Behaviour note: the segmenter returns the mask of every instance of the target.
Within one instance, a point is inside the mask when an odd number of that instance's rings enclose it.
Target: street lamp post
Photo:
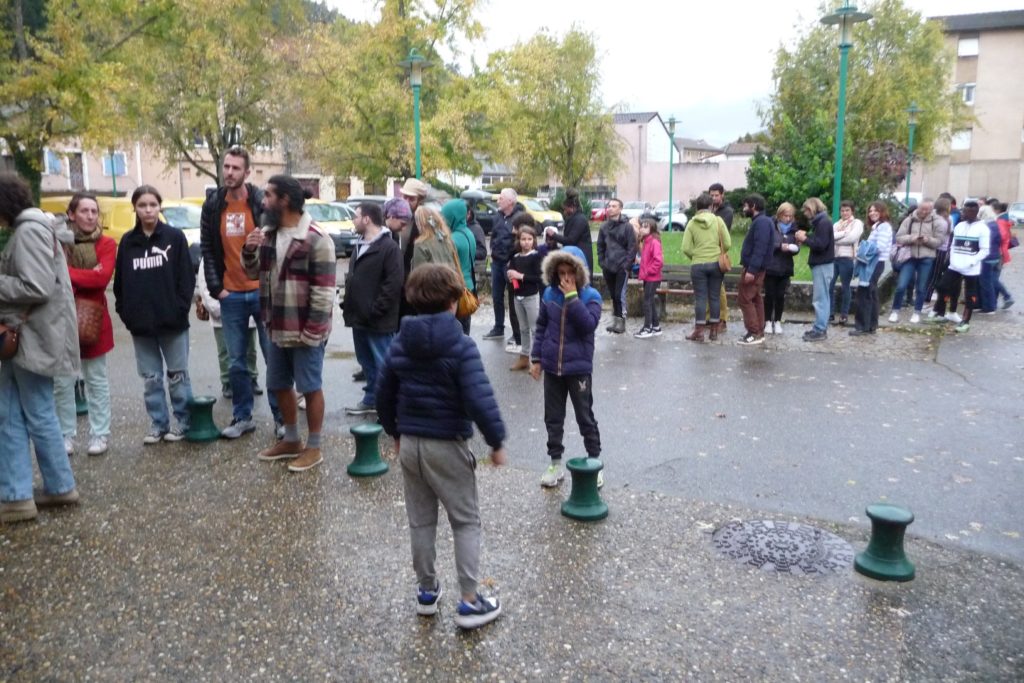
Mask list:
[[[417,180],[422,177],[420,127],[420,93],[422,82],[422,70],[426,63],[425,58],[412,47],[407,58],[399,64],[410,70],[410,83],[412,87],[414,99],[414,128],[416,176]]]
[[[666,222],[666,230],[670,230],[672,223],[672,215],[674,210],[673,197],[673,176],[674,154],[675,144],[674,139],[674,135],[677,121],[675,117],[671,116],[668,121],[668,128],[670,139],[669,176],[669,188],[668,199],[669,201],[668,214]]]
[[[840,25],[840,64],[837,129],[833,191],[833,220],[838,220],[841,194],[843,151],[845,128],[846,89],[848,54],[849,50],[852,45],[852,25],[872,18],[871,14],[857,11],[856,5],[851,4],[851,0],[843,0],[843,5],[834,12],[824,17],[820,20],[823,25]]]
[[[110,165],[112,182],[112,196],[117,197],[118,195],[117,184],[116,180],[117,176],[117,171],[113,147],[108,148],[108,156],[110,161]]]
[[[916,102],[912,102],[910,106],[906,111],[909,116],[909,138],[907,162],[907,172],[905,198],[904,204],[909,206],[909,197],[911,182],[912,163],[914,143],[914,138],[917,122],[917,115],[923,111],[916,104]]]

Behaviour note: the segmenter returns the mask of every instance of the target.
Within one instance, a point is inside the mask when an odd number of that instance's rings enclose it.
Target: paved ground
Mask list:
[[[436,620],[415,617],[400,476],[396,470],[372,482],[351,480],[343,469],[354,453],[342,407],[359,399],[349,336],[339,327],[329,346],[327,462],[314,472],[296,476],[252,456],[270,437],[268,410],[256,435],[239,443],[140,445],[147,425],[128,338],[121,331],[111,359],[117,436],[108,456],[73,460],[84,502],[78,509],[43,514],[37,523],[0,527],[0,680],[323,680],[327,679],[674,680],[1019,680],[1024,677],[1024,514],[1018,511],[1024,463],[1022,416],[1024,309],[978,321],[965,338],[901,326],[864,341],[835,334],[820,346],[800,343],[798,324],[760,349],[685,342],[681,325],[648,342],[602,334],[598,342],[596,411],[604,437],[609,519],[593,526],[574,523],[557,514],[567,490],[542,491],[536,481],[545,464],[540,385],[505,369],[513,359],[496,342],[478,341],[511,429],[509,468],[480,470],[487,584],[505,600],[505,617],[477,634],[458,633],[450,591]],[[919,577],[908,585],[879,584],[846,571],[816,577],[760,572],[716,556],[710,533],[732,520],[777,519],[813,523],[864,549],[868,531],[863,507],[880,499],[906,505],[918,515],[907,544]],[[197,324],[191,344],[195,393],[219,392],[209,328]],[[445,588],[454,590],[450,534],[442,524],[439,558]],[[1024,277],[1010,267],[1008,285],[1024,297]],[[487,307],[473,323],[477,338],[489,325]],[[218,404],[216,415],[225,425],[230,408]],[[568,429],[570,449],[580,447],[578,434]]]

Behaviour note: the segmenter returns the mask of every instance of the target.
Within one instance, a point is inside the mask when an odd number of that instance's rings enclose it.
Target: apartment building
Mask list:
[[[972,109],[976,121],[971,126],[955,132],[930,163],[926,164],[921,178],[912,180],[913,188],[928,196],[948,191],[962,201],[963,197],[994,196],[1009,202],[1024,198],[1024,90],[1020,73],[1024,58],[1024,10],[936,17],[932,19],[943,22],[947,42],[957,55],[951,82]]]

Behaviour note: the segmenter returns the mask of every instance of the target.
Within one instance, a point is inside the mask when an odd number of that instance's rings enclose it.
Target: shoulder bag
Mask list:
[[[77,319],[79,343],[81,347],[87,347],[97,343],[101,334],[103,322],[103,307],[99,302],[81,297],[75,297],[75,304]]]
[[[459,299],[456,314],[456,318],[464,318],[472,315],[479,307],[479,300],[475,293],[464,287],[461,295]],[[454,244],[454,237],[450,236],[447,240],[452,251],[455,263],[455,268],[461,280],[463,276],[457,249]]]
[[[725,224],[720,222],[718,233],[720,252],[718,259],[719,266],[721,273],[726,273],[730,272],[733,266],[729,254],[724,245],[724,241],[722,233],[722,226]]]

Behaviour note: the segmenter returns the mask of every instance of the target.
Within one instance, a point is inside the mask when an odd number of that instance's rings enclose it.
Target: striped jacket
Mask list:
[[[277,266],[277,226],[263,227],[265,242],[258,250],[243,249],[241,260],[248,277],[259,280],[261,316],[268,329],[271,341],[279,347],[316,346],[326,343],[331,330],[336,280],[336,260],[332,238],[312,218],[308,212],[304,212],[298,226],[299,232],[289,246],[282,263]]]

